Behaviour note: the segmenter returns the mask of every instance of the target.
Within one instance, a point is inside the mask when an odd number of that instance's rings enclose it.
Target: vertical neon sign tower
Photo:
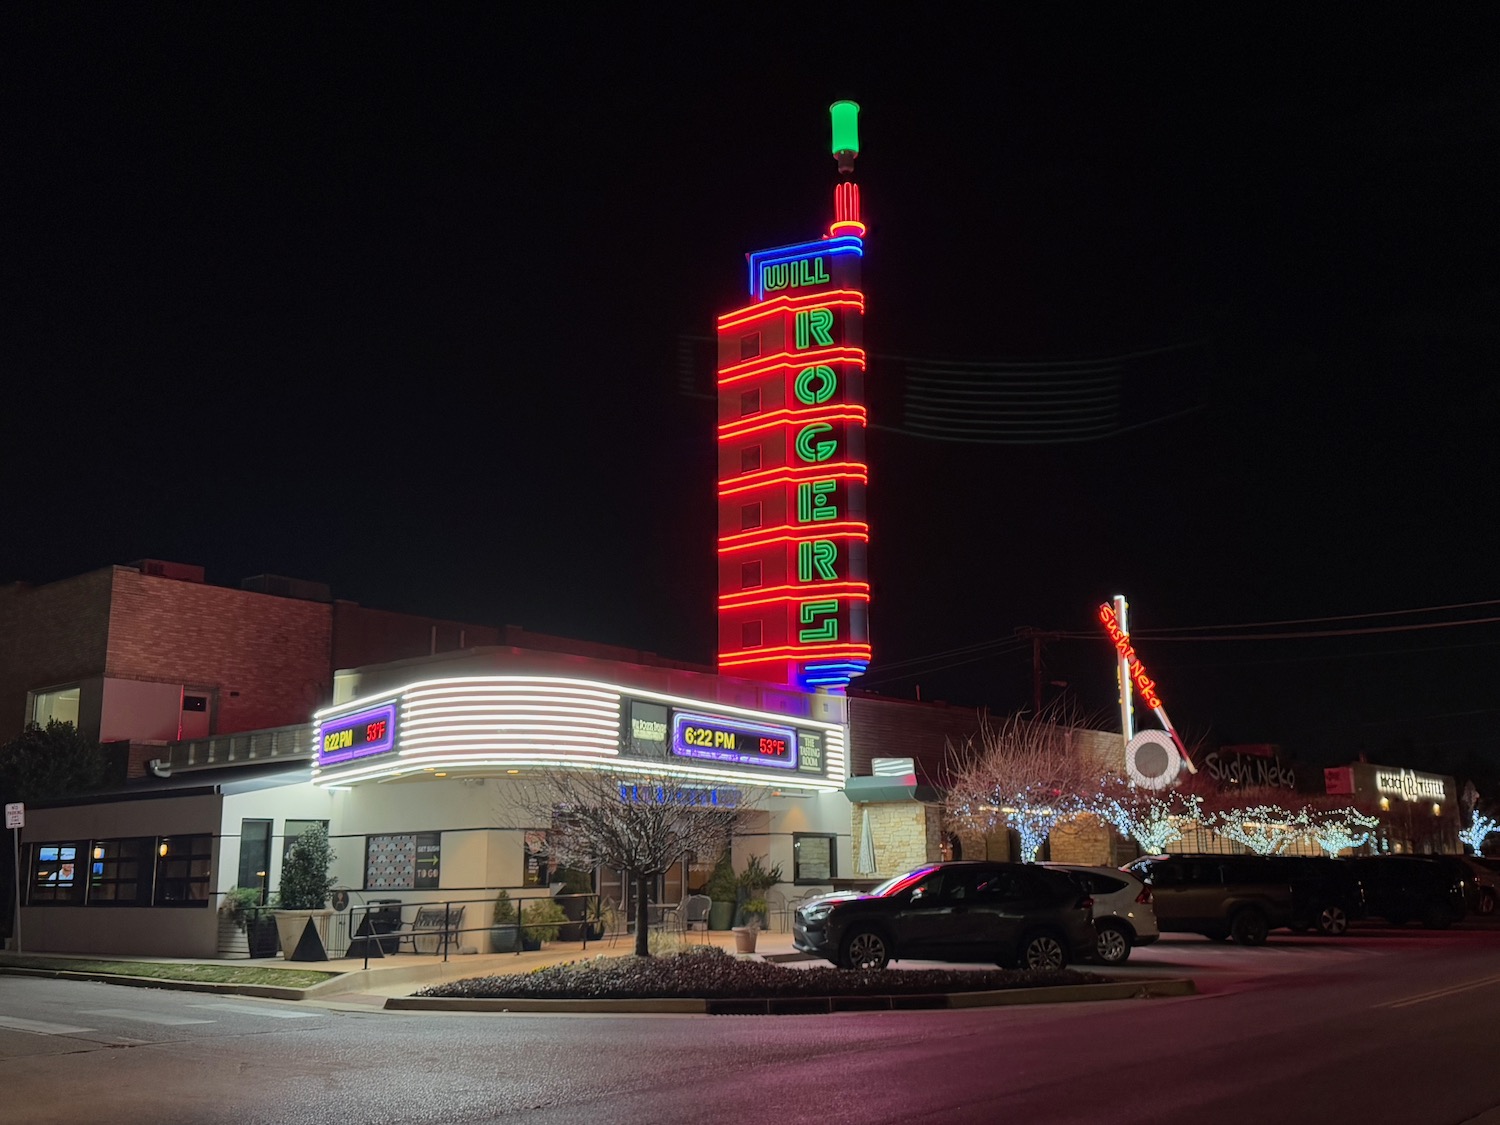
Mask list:
[[[727,673],[814,689],[840,691],[869,664],[867,550],[863,321],[864,297],[860,284],[863,238],[858,186],[851,179],[858,148],[856,103],[843,101],[832,104],[832,148],[841,176],[834,190],[834,220],[820,239],[748,254],[750,304],[718,318],[719,669]]]

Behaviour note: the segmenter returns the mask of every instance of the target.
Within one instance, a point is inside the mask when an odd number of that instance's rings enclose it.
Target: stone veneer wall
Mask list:
[[[888,878],[909,869],[941,858],[941,811],[940,807],[914,802],[854,804],[852,812],[853,875],[860,871],[863,836],[862,816],[868,810],[875,847],[876,875],[867,877]]]
[[[1093,866],[1114,866],[1114,841],[1109,825],[1092,814],[1080,813],[1056,823],[1049,836],[1050,859],[1054,862]]]

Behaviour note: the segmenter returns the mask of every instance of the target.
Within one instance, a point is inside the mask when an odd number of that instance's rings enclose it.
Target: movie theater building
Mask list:
[[[487,949],[488,905],[501,887],[517,898],[548,895],[547,819],[539,815],[536,794],[547,770],[598,770],[617,778],[669,778],[707,804],[732,805],[744,810],[731,850],[738,870],[753,855],[784,870],[784,893],[832,885],[852,873],[846,698],[672,667],[643,665],[551,651],[488,646],[337,673],[333,700],[308,726],[173,743],[153,766],[157,777],[110,796],[30,809],[24,831],[27,895],[21,912],[24,948],[37,951],[214,956],[221,938],[215,906],[233,885],[277,889],[286,847],[311,824],[326,824],[337,859],[332,872],[355,906],[372,899],[467,904],[465,947]],[[710,855],[668,873],[657,890],[657,902],[675,903],[707,877]],[[596,889],[628,908],[631,891],[618,872],[600,870]]]

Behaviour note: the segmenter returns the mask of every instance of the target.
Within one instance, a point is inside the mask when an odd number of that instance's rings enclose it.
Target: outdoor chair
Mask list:
[[[683,916],[685,930],[691,934],[702,934],[704,942],[708,940],[709,918],[712,902],[708,895],[691,895],[685,900]]]
[[[789,920],[790,916],[788,903],[784,894],[777,889],[767,889],[763,896],[767,904],[767,915],[771,928],[779,932],[788,932],[790,928]]]

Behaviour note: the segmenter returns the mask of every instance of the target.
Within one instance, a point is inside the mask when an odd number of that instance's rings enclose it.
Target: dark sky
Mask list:
[[[1022,365],[1117,356],[1126,431],[1072,444],[955,444],[871,422],[872,689],[1009,709],[1030,698],[1031,648],[1013,643],[1018,626],[1090,635],[1047,644],[1046,672],[1087,708],[1109,708],[1114,669],[1092,609],[1115,591],[1130,595],[1140,648],[1179,727],[1209,741],[1282,743],[1309,763],[1371,757],[1473,771],[1500,757],[1500,625],[1265,641],[1166,641],[1192,627],[1370,614],[1495,600],[1500,334],[1500,35],[1486,6],[1328,8],[1160,5],[1102,19],[1100,9],[876,6],[626,7],[607,17],[545,6],[145,7],[6,16],[3,467],[0,580],[44,581],[145,556],[200,563],[223,585],[264,571],[320,580],[364,604],[585,637],[710,662],[715,642],[712,404],[685,393],[678,357],[743,299],[743,253],[820,234],[831,208],[826,104],[838,96],[860,101],[872,404],[902,402],[906,356]],[[1500,616],[1491,603],[1440,613],[1292,625],[1272,631],[1330,631]]]

